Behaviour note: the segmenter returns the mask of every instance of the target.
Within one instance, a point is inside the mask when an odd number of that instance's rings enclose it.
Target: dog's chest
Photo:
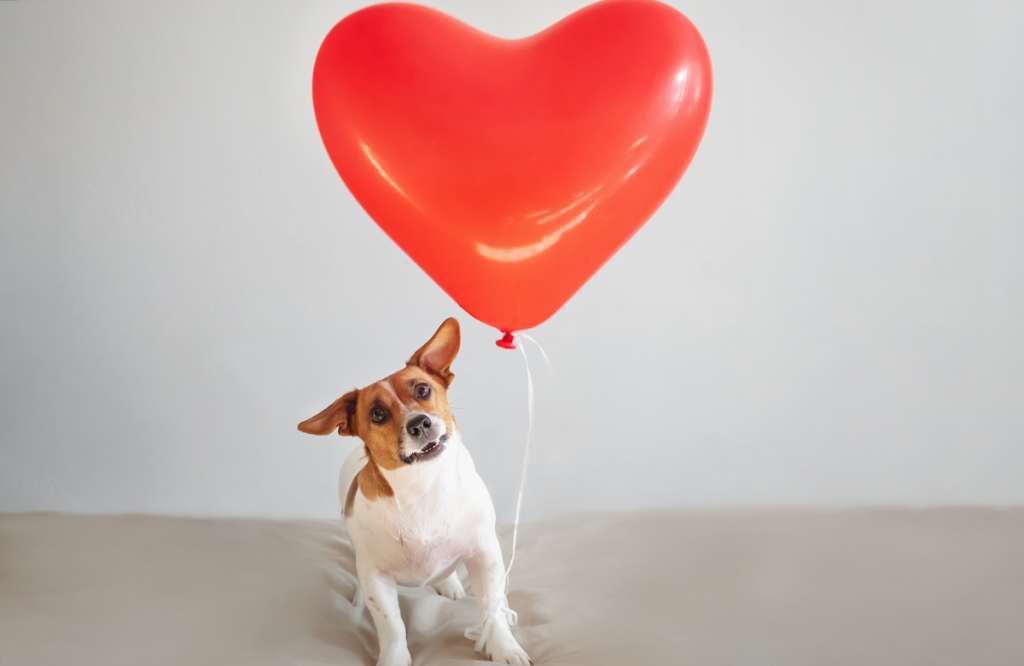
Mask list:
[[[353,522],[359,522],[359,541],[367,545],[374,544],[372,551],[365,553],[375,560],[378,567],[394,576],[403,585],[421,585],[450,570],[459,559],[465,555],[466,529],[461,520],[458,498],[436,492],[413,496],[397,494],[387,500],[371,503],[363,515],[357,510]]]
[[[391,524],[387,537],[388,547],[380,552],[382,568],[392,574],[401,585],[420,585],[445,577],[464,554],[461,540],[456,537],[454,526],[446,521],[432,520],[421,522],[410,520],[398,520]]]
[[[459,560],[479,551],[480,534],[493,529],[493,509],[485,487],[473,467],[468,452],[461,449],[457,438],[453,438],[453,450],[429,467],[412,467],[389,473],[387,479],[394,490],[393,496],[369,501],[359,492],[351,517],[345,518],[359,558],[371,566],[394,576],[400,584],[413,586],[433,583],[449,574]]]

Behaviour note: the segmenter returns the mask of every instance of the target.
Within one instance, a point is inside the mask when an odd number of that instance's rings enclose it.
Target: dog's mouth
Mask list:
[[[419,451],[406,456],[401,456],[402,460],[407,464],[411,464],[417,462],[429,460],[438,456],[444,450],[444,445],[448,438],[447,433],[441,435],[438,439],[428,443]]]

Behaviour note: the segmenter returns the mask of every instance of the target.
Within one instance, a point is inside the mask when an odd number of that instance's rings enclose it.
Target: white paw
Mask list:
[[[527,654],[519,645],[514,638],[502,639],[493,639],[487,643],[487,648],[492,662],[499,663],[508,664],[516,666],[528,666],[532,663]]]
[[[465,597],[466,593],[460,581],[457,576],[453,575],[443,581],[433,586],[437,593],[450,599],[457,600]]]
[[[378,659],[376,666],[411,666],[412,662],[410,653],[406,645],[401,648],[389,650],[386,654],[382,652]]]

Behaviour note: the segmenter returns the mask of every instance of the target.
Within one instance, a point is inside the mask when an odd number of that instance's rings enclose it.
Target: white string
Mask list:
[[[505,572],[505,592],[507,596],[509,588],[509,575],[514,562],[515,556],[522,501],[526,479],[529,451],[534,418],[534,388],[524,343],[520,339],[520,335],[512,333],[523,356],[526,370],[528,407],[528,427],[519,487],[514,520],[510,558],[508,566]]]
[[[510,559],[505,574],[505,590],[507,595],[509,587],[509,575],[513,565],[516,551],[518,531],[520,520],[521,507],[525,485],[530,444],[534,420],[534,388],[528,359],[522,339],[528,340],[537,346],[549,370],[551,369],[550,362],[542,347],[531,337],[524,333],[513,333],[513,338],[518,342],[518,346],[523,356],[526,370],[527,381],[528,413],[528,428],[519,488],[514,521]]]
[[[510,572],[514,563],[522,502],[525,484],[529,452],[534,419],[534,388],[527,355],[522,340],[527,340],[536,345],[550,371],[550,362],[542,347],[529,335],[521,333],[512,333],[523,356],[526,369],[528,406],[528,428],[514,521],[510,559],[504,575],[505,581],[504,592],[495,600],[498,613],[504,612],[509,625],[515,625],[519,619],[517,613],[508,606],[507,602],[510,580]],[[484,649],[494,615],[487,611],[481,619],[481,623],[466,630],[464,635],[475,642],[475,650],[481,653]],[[488,605],[492,604],[490,599]]]
[[[527,334],[523,333],[513,334],[513,337],[521,337],[533,343],[541,353],[548,371],[551,372],[551,366],[549,358],[546,353],[541,346],[537,341]]]

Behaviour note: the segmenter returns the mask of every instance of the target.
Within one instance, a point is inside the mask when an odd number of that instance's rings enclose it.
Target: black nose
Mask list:
[[[426,433],[431,428],[431,421],[427,415],[421,415],[408,420],[406,428],[409,435],[413,437],[419,437]]]

